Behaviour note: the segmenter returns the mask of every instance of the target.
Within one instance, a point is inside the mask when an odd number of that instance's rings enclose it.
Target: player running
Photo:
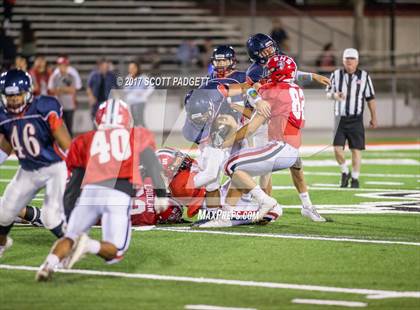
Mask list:
[[[54,269],[61,263],[64,268],[70,268],[85,254],[95,254],[102,258],[108,263],[117,263],[123,258],[123,254],[128,248],[131,236],[131,226],[129,213],[134,190],[143,186],[143,178],[150,177],[158,197],[155,201],[155,208],[159,207],[158,212],[167,208],[167,202],[165,185],[161,175],[161,167],[154,153],[155,143],[153,136],[147,129],[140,127],[132,128],[132,118],[128,106],[120,100],[109,99],[100,105],[95,120],[98,129],[79,136],[72,142],[67,160],[67,164],[70,171],[77,167],[85,169],[82,187],[82,192],[75,208],[71,214],[65,236],[56,243],[36,275],[37,281],[45,281],[50,279]],[[86,234],[99,218],[101,220],[102,230],[102,241],[90,239]],[[144,168],[143,177],[140,173],[140,165]]]
[[[41,215],[41,222],[56,236],[60,238],[63,234],[63,196],[67,174],[66,166],[63,160],[66,150],[70,147],[71,139],[62,119],[62,107],[54,97],[42,96],[34,98],[32,94],[31,77],[23,71],[14,69],[2,74],[0,78],[0,89],[3,105],[0,109],[0,164],[6,160],[13,150],[19,161],[20,166],[14,177],[7,186],[0,201],[0,258],[7,247],[11,247],[12,241],[8,235],[17,216],[28,212],[27,205],[41,189],[45,188],[45,195]]]

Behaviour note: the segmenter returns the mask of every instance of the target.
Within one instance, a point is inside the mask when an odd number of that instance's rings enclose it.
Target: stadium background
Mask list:
[[[209,1],[85,1],[18,0],[4,2],[14,2],[12,19],[8,33],[19,47],[22,20],[29,20],[35,33],[36,53],[45,55],[52,69],[59,54],[67,54],[73,67],[77,69],[82,77],[83,87],[77,94],[78,107],[74,119],[74,132],[82,132],[92,128],[87,107],[86,87],[89,74],[95,67],[98,60],[103,57],[112,62],[114,71],[119,78],[127,75],[127,63],[131,60],[139,60],[142,69],[150,76],[203,76],[207,74],[206,66],[194,64],[181,68],[176,58],[177,49],[187,39],[202,50],[220,44],[232,44],[237,51],[240,69],[246,69],[249,63],[244,44],[249,35],[257,32],[270,33],[273,27],[273,19],[280,18],[283,26],[288,35],[288,53],[295,57],[301,70],[317,72],[316,60],[325,44],[332,43],[337,65],[341,66],[341,54],[344,48],[357,47],[361,54],[361,66],[371,73],[377,93],[379,126],[383,129],[367,134],[384,137],[397,135],[415,138],[415,129],[420,125],[420,92],[417,86],[420,81],[420,4],[416,1],[341,1],[337,0],[321,1],[275,1],[271,0],[231,1],[227,0]],[[146,109],[146,126],[157,132],[179,131],[183,122],[182,101],[187,88],[162,89],[150,97]],[[326,101],[324,90],[313,83],[305,86],[307,102],[307,131],[316,129],[324,143],[329,140],[333,124],[332,102]],[[199,63],[206,56],[209,52],[205,51],[200,54]],[[150,121],[162,118],[162,122]]]

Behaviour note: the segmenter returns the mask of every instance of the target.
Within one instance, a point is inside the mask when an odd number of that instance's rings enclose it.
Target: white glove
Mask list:
[[[165,211],[166,211],[169,206],[169,201],[167,197],[156,197],[154,201],[154,208],[157,214],[159,214]]]
[[[249,88],[246,93],[247,95],[247,99],[249,104],[254,108],[256,107],[257,102],[261,100],[262,99],[259,95],[257,91],[253,88]]]

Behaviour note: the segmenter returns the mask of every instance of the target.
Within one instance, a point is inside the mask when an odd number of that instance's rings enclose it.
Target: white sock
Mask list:
[[[256,185],[250,192],[250,194],[256,199],[258,203],[262,203],[262,202],[267,196],[267,194],[261,189],[259,185]]]
[[[361,173],[357,171],[353,171],[352,170],[351,175],[353,179],[358,179],[360,174]]]
[[[312,203],[308,192],[304,192],[299,194],[299,197],[302,203],[303,207],[307,207],[307,208],[312,206]]]
[[[101,245],[99,241],[91,239],[89,239],[87,245],[87,249],[88,253],[93,254],[98,254],[100,250]]]
[[[346,163],[342,164],[339,165],[341,169],[341,172],[347,174],[349,173],[349,169]]]
[[[49,254],[46,259],[46,261],[47,265],[53,268],[59,264],[60,260],[55,254]]]

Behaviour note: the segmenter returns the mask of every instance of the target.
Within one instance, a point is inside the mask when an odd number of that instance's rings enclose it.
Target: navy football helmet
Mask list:
[[[194,91],[193,91],[189,97],[186,101],[185,108],[186,108],[187,116],[193,123],[197,125],[202,126],[212,119],[214,111],[214,105],[208,93],[206,92],[212,91],[207,89],[199,89]]]
[[[257,33],[249,38],[246,45],[247,47],[247,51],[249,56],[253,61],[261,64],[265,64],[268,60],[268,59],[276,54],[281,54],[277,45],[275,41],[269,36],[261,33]]]
[[[213,67],[216,73],[220,76],[224,76],[226,73],[231,71],[235,69],[237,62],[235,52],[232,46],[224,45],[220,45],[214,49],[212,54],[211,61]],[[220,64],[219,61],[223,61],[221,60],[226,60],[225,64]]]
[[[4,105],[7,110],[13,113],[19,113],[23,111],[27,104],[31,102],[32,98],[32,80],[29,74],[21,70],[15,69],[11,70],[3,73],[0,77],[0,88],[1,98]],[[12,98],[8,98],[16,95],[24,95],[23,101],[19,102]]]

